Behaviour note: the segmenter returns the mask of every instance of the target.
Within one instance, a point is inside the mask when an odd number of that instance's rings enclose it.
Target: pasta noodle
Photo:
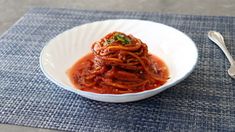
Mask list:
[[[167,66],[158,58],[148,53],[147,45],[140,40],[132,35],[127,35],[123,33],[119,32],[110,33],[100,40],[94,43],[91,48],[93,52],[83,59],[79,61],[70,69],[69,73],[70,79],[76,87],[82,90],[87,91],[106,94],[118,94],[138,92],[151,89],[158,87],[162,85],[166,82],[169,77]]]

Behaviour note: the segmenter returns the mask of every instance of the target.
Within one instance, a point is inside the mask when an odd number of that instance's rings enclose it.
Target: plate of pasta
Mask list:
[[[60,34],[48,42],[42,50],[40,57],[40,67],[47,78],[62,88],[80,95],[87,98],[98,101],[118,103],[135,101],[147,98],[157,94],[175,85],[188,77],[193,70],[197,62],[198,56],[197,48],[194,42],[184,33],[172,27],[159,23],[149,21],[130,19],[114,19],[110,20],[98,21],[81,25],[68,30]]]

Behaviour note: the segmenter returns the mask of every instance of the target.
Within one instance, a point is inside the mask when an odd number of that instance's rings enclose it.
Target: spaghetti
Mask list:
[[[73,84],[78,88],[82,90],[91,92],[107,94],[118,94],[138,92],[156,88],[162,85],[166,82],[169,77],[167,66],[158,58],[148,53],[147,45],[140,40],[136,38],[132,35],[127,35],[123,33],[119,32],[110,33],[100,40],[94,43],[91,48],[92,52],[77,62],[69,71],[69,77]]]

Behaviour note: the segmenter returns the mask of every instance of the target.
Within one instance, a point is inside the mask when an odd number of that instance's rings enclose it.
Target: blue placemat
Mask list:
[[[90,11],[80,10],[35,8],[30,10],[13,26],[0,38],[0,123],[12,124],[69,131],[155,131],[235,131],[235,81],[230,78],[226,72],[229,67],[229,64],[222,52],[206,36],[208,30],[216,30],[220,32],[224,35],[227,46],[233,56],[235,56],[235,17],[220,17],[204,16],[176,15],[152,13],[129,12]],[[55,85],[46,78],[41,71],[39,65],[39,55],[46,42],[58,34],[75,26],[94,21],[108,19],[118,19],[125,18],[149,20],[166,24],[174,27],[188,34],[196,42],[199,52],[199,61],[194,71],[186,80],[175,86],[151,98],[133,103],[115,104],[99,102],[86,99],[75,94],[64,90]]]

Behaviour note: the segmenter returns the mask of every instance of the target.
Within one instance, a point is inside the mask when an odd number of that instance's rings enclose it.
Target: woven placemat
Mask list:
[[[228,76],[227,71],[229,64],[224,55],[217,46],[212,43],[207,37],[207,30],[216,30],[220,32],[224,35],[227,46],[232,55],[235,56],[235,17],[219,17],[205,16],[175,15],[154,13],[128,12],[95,11],[79,10],[39,8],[35,8],[30,10],[13,26],[5,33],[0,37],[0,123],[11,124],[60,130],[75,131],[170,131],[235,131],[235,81]],[[124,18],[148,20],[163,23],[176,28],[182,31],[191,37],[195,42],[198,48],[199,54],[199,61],[194,71],[189,77],[179,84],[153,97],[141,101],[129,103],[119,104],[106,103],[89,100],[71,92],[66,91],[49,81],[42,73],[39,66],[39,56],[42,49],[48,41],[60,33],[75,26],[99,20],[112,19],[118,19]]]

